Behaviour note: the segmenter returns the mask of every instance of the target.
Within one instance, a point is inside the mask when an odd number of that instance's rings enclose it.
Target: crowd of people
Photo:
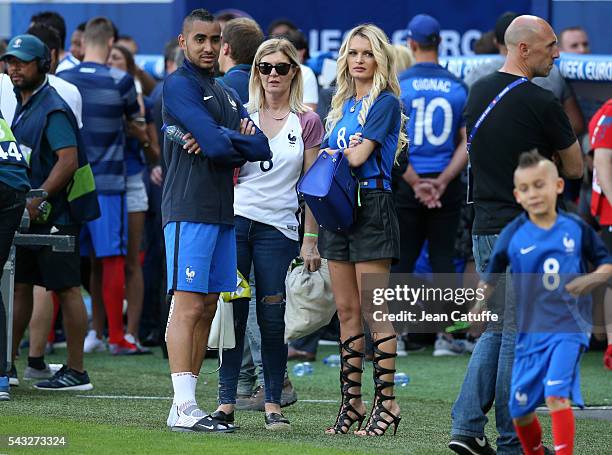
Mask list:
[[[326,259],[337,312],[335,338],[340,348],[341,407],[327,433],[378,436],[397,431],[402,412],[393,392],[396,357],[434,342],[433,356],[472,354],[453,412],[450,448],[460,454],[495,454],[485,435],[486,415],[495,403],[498,453],[552,454],[541,443],[541,429],[533,411],[545,399],[551,411],[556,454],[572,454],[575,427],[569,400],[581,405],[577,364],[589,341],[583,332],[535,339],[524,333],[525,302],[513,293],[511,273],[584,273],[583,280],[555,293],[559,299],[592,291],[608,325],[604,365],[612,371],[612,297],[605,284],[612,260],[612,99],[601,108],[577,97],[554,63],[560,52],[589,53],[588,36],[579,26],[558,34],[543,19],[506,12],[476,44],[476,52],[501,54],[501,60],[477,67],[462,81],[439,64],[440,22],[422,13],[408,22],[406,46],[392,46],[382,29],[367,23],[348,31],[338,54],[336,76],[330,87],[319,87],[315,73],[307,66],[308,42],[294,23],[279,19],[265,33],[254,20],[244,17],[216,17],[199,8],[185,17],[180,35],[164,47],[165,80],[158,81],[135,64],[138,44],[105,17],[94,17],[73,30],[67,51],[64,19],[52,11],[32,16],[29,29],[11,39],[0,57],[0,264],[4,264],[25,208],[30,220],[29,233],[74,236],[73,252],[55,252],[49,247],[17,246],[11,369],[0,356],[0,399],[10,399],[9,386],[20,385],[15,363],[26,328],[29,334],[27,365],[22,376],[40,390],[91,390],[94,383],[85,369],[84,354],[108,350],[113,355],[146,355],[159,343],[166,346],[175,397],[166,424],[174,431],[235,432],[235,410],[264,410],[265,428],[276,432],[292,428],[281,408],[298,401],[287,371],[287,359],[315,360],[317,342],[333,324],[289,345],[285,344],[285,277],[292,260],[300,256],[307,270],[315,273]],[[440,332],[433,336],[368,330],[361,303],[363,274],[430,273],[446,287],[445,276],[478,271],[500,321],[460,336]],[[359,202],[349,231],[336,232],[320,227],[311,209],[298,198],[297,183],[321,154],[333,155],[340,149],[359,183]],[[207,414],[196,403],[196,387],[218,301],[231,292],[236,346],[224,352],[219,374],[218,409]],[[54,372],[43,358],[56,337],[56,327],[63,327],[68,357],[62,368]],[[375,390],[369,415],[361,394],[364,359],[373,361]],[[572,259],[550,267],[554,236]],[[6,352],[5,311],[0,304],[0,352]],[[549,252],[530,262],[523,257],[535,248]],[[90,320],[83,302],[83,287],[91,302]],[[43,189],[45,196],[27,197],[28,189]],[[236,293],[237,281],[251,296]],[[542,296],[542,307],[553,304]]]

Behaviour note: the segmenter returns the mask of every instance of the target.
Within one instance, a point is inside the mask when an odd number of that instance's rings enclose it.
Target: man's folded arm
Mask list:
[[[164,107],[172,117],[178,120],[181,126],[195,138],[205,156],[216,163],[228,166],[236,166],[244,163],[244,157],[234,146],[232,141],[227,133],[227,129],[218,125],[202,104],[200,88],[192,81],[184,78],[174,77],[165,81],[163,91]]]

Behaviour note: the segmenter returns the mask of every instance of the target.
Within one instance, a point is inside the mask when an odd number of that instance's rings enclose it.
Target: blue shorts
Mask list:
[[[125,256],[127,253],[128,229],[128,215],[125,194],[98,194],[98,200],[101,212],[101,216],[95,220],[86,223],[83,227],[81,233],[81,256],[89,256],[93,247],[93,252],[96,258],[110,257],[115,256]]]
[[[229,225],[185,222],[169,222],[164,228],[167,269],[167,291],[186,291],[206,294],[210,293],[231,292],[236,291],[236,280],[237,262],[235,228]]]
[[[515,357],[513,368],[509,409],[512,419],[524,416],[535,411],[538,406],[545,402],[545,398],[554,397],[571,399],[573,403],[579,406],[584,406],[580,390],[579,362],[584,348],[580,343],[572,341],[562,341],[548,347],[544,350],[523,356]]]

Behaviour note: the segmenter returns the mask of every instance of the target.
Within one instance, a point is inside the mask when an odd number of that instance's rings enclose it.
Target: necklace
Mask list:
[[[271,111],[266,107],[264,107],[264,110],[275,120],[279,121],[283,120],[288,116],[291,111],[290,109],[288,110],[286,114],[279,118],[275,117]]]
[[[359,99],[358,100],[356,95],[352,98],[355,100],[354,103],[350,109],[350,112],[353,113],[355,112],[357,106],[363,99],[369,95],[369,93],[365,95],[361,98]]]

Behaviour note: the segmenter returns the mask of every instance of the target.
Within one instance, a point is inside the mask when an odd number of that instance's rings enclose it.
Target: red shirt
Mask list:
[[[596,113],[592,118],[589,124],[589,133],[591,140],[591,149],[604,148],[612,149],[612,99],[609,99]],[[599,218],[600,225],[612,225],[612,207],[603,193],[595,171],[594,172],[592,190],[591,213]]]

